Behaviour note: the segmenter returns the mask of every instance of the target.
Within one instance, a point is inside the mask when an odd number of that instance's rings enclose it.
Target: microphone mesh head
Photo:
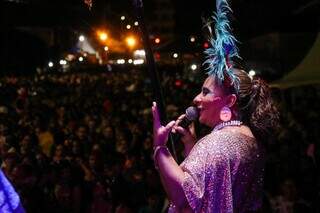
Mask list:
[[[196,107],[191,106],[187,108],[186,111],[186,117],[189,121],[193,121],[197,120],[199,115],[198,110]]]

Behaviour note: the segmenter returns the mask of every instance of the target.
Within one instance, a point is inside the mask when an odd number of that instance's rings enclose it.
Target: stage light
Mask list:
[[[209,46],[209,43],[207,42],[206,41],[203,45],[203,46],[206,50]]]
[[[108,46],[105,46],[104,49],[104,51],[108,51],[109,50]]]
[[[192,43],[196,41],[194,40],[196,40],[194,36],[191,36],[190,38],[190,42],[192,42]]]
[[[128,59],[128,63],[131,64],[133,63],[133,60],[132,59]]]
[[[193,70],[196,70],[197,69],[197,65],[195,64],[193,64],[189,67]]]
[[[173,56],[173,58],[178,58],[178,53],[175,53],[171,56]]]
[[[131,29],[131,25],[127,24],[129,25],[126,25],[126,27],[127,29]]]
[[[126,40],[128,46],[132,48],[133,47],[136,45],[136,39],[134,37],[130,36],[131,37],[127,37]]]
[[[76,57],[76,56],[72,54],[69,54],[64,58],[68,61],[73,61]]]
[[[83,58],[83,57],[80,56],[78,59],[81,63],[84,59]]]
[[[120,18],[123,22],[124,21],[126,17],[125,16],[121,16]]]
[[[161,42],[160,38],[155,38],[154,42],[157,44],[159,44]]]
[[[145,57],[145,50],[141,49],[139,50],[135,50],[133,54],[134,54],[135,57]]]
[[[59,62],[60,65],[66,65],[67,63],[67,61],[63,59],[62,58]]]
[[[107,33],[103,31],[98,31],[98,35],[100,40],[102,41],[106,41],[108,37]]]
[[[117,62],[117,64],[125,64],[125,60],[123,59],[118,59]]]
[[[255,70],[250,70],[249,73],[249,75],[251,78],[256,75],[256,74]]]
[[[54,66],[53,62],[50,61],[48,64],[49,67],[53,67]]]
[[[135,65],[139,65],[144,63],[144,60],[142,59],[137,59],[133,61],[134,66]]]
[[[140,25],[139,24],[138,21],[135,21],[134,24],[136,26]]]
[[[85,40],[85,36],[84,35],[80,35],[79,37],[79,41],[82,42]]]

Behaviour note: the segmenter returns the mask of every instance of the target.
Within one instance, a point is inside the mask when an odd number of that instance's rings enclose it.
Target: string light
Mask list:
[[[85,40],[85,36],[84,35],[80,35],[79,37],[79,41],[82,42]]]
[[[159,44],[161,42],[160,38],[155,38],[155,40],[154,40],[156,44]]]
[[[197,69],[197,65],[195,64],[193,64],[189,67],[193,70],[196,70]]]

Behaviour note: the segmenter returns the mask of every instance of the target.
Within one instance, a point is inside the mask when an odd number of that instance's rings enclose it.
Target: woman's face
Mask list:
[[[202,89],[200,93],[195,97],[193,101],[199,110],[199,122],[208,126],[211,127],[215,126],[216,124],[220,122],[220,109],[226,105],[224,95],[221,89],[215,85],[215,81],[213,77],[209,76],[205,81],[202,87]]]

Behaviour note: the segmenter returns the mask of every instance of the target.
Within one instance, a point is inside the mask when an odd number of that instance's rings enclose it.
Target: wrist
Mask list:
[[[169,150],[166,145],[157,145],[153,147],[154,152],[153,154],[153,158],[155,166],[155,168],[158,170],[159,169],[157,161],[157,157],[160,153],[161,152],[166,151],[164,152],[169,152]]]
[[[166,140],[165,142],[161,140],[154,140],[153,142],[153,146],[155,150],[155,147],[160,146],[166,146]]]

